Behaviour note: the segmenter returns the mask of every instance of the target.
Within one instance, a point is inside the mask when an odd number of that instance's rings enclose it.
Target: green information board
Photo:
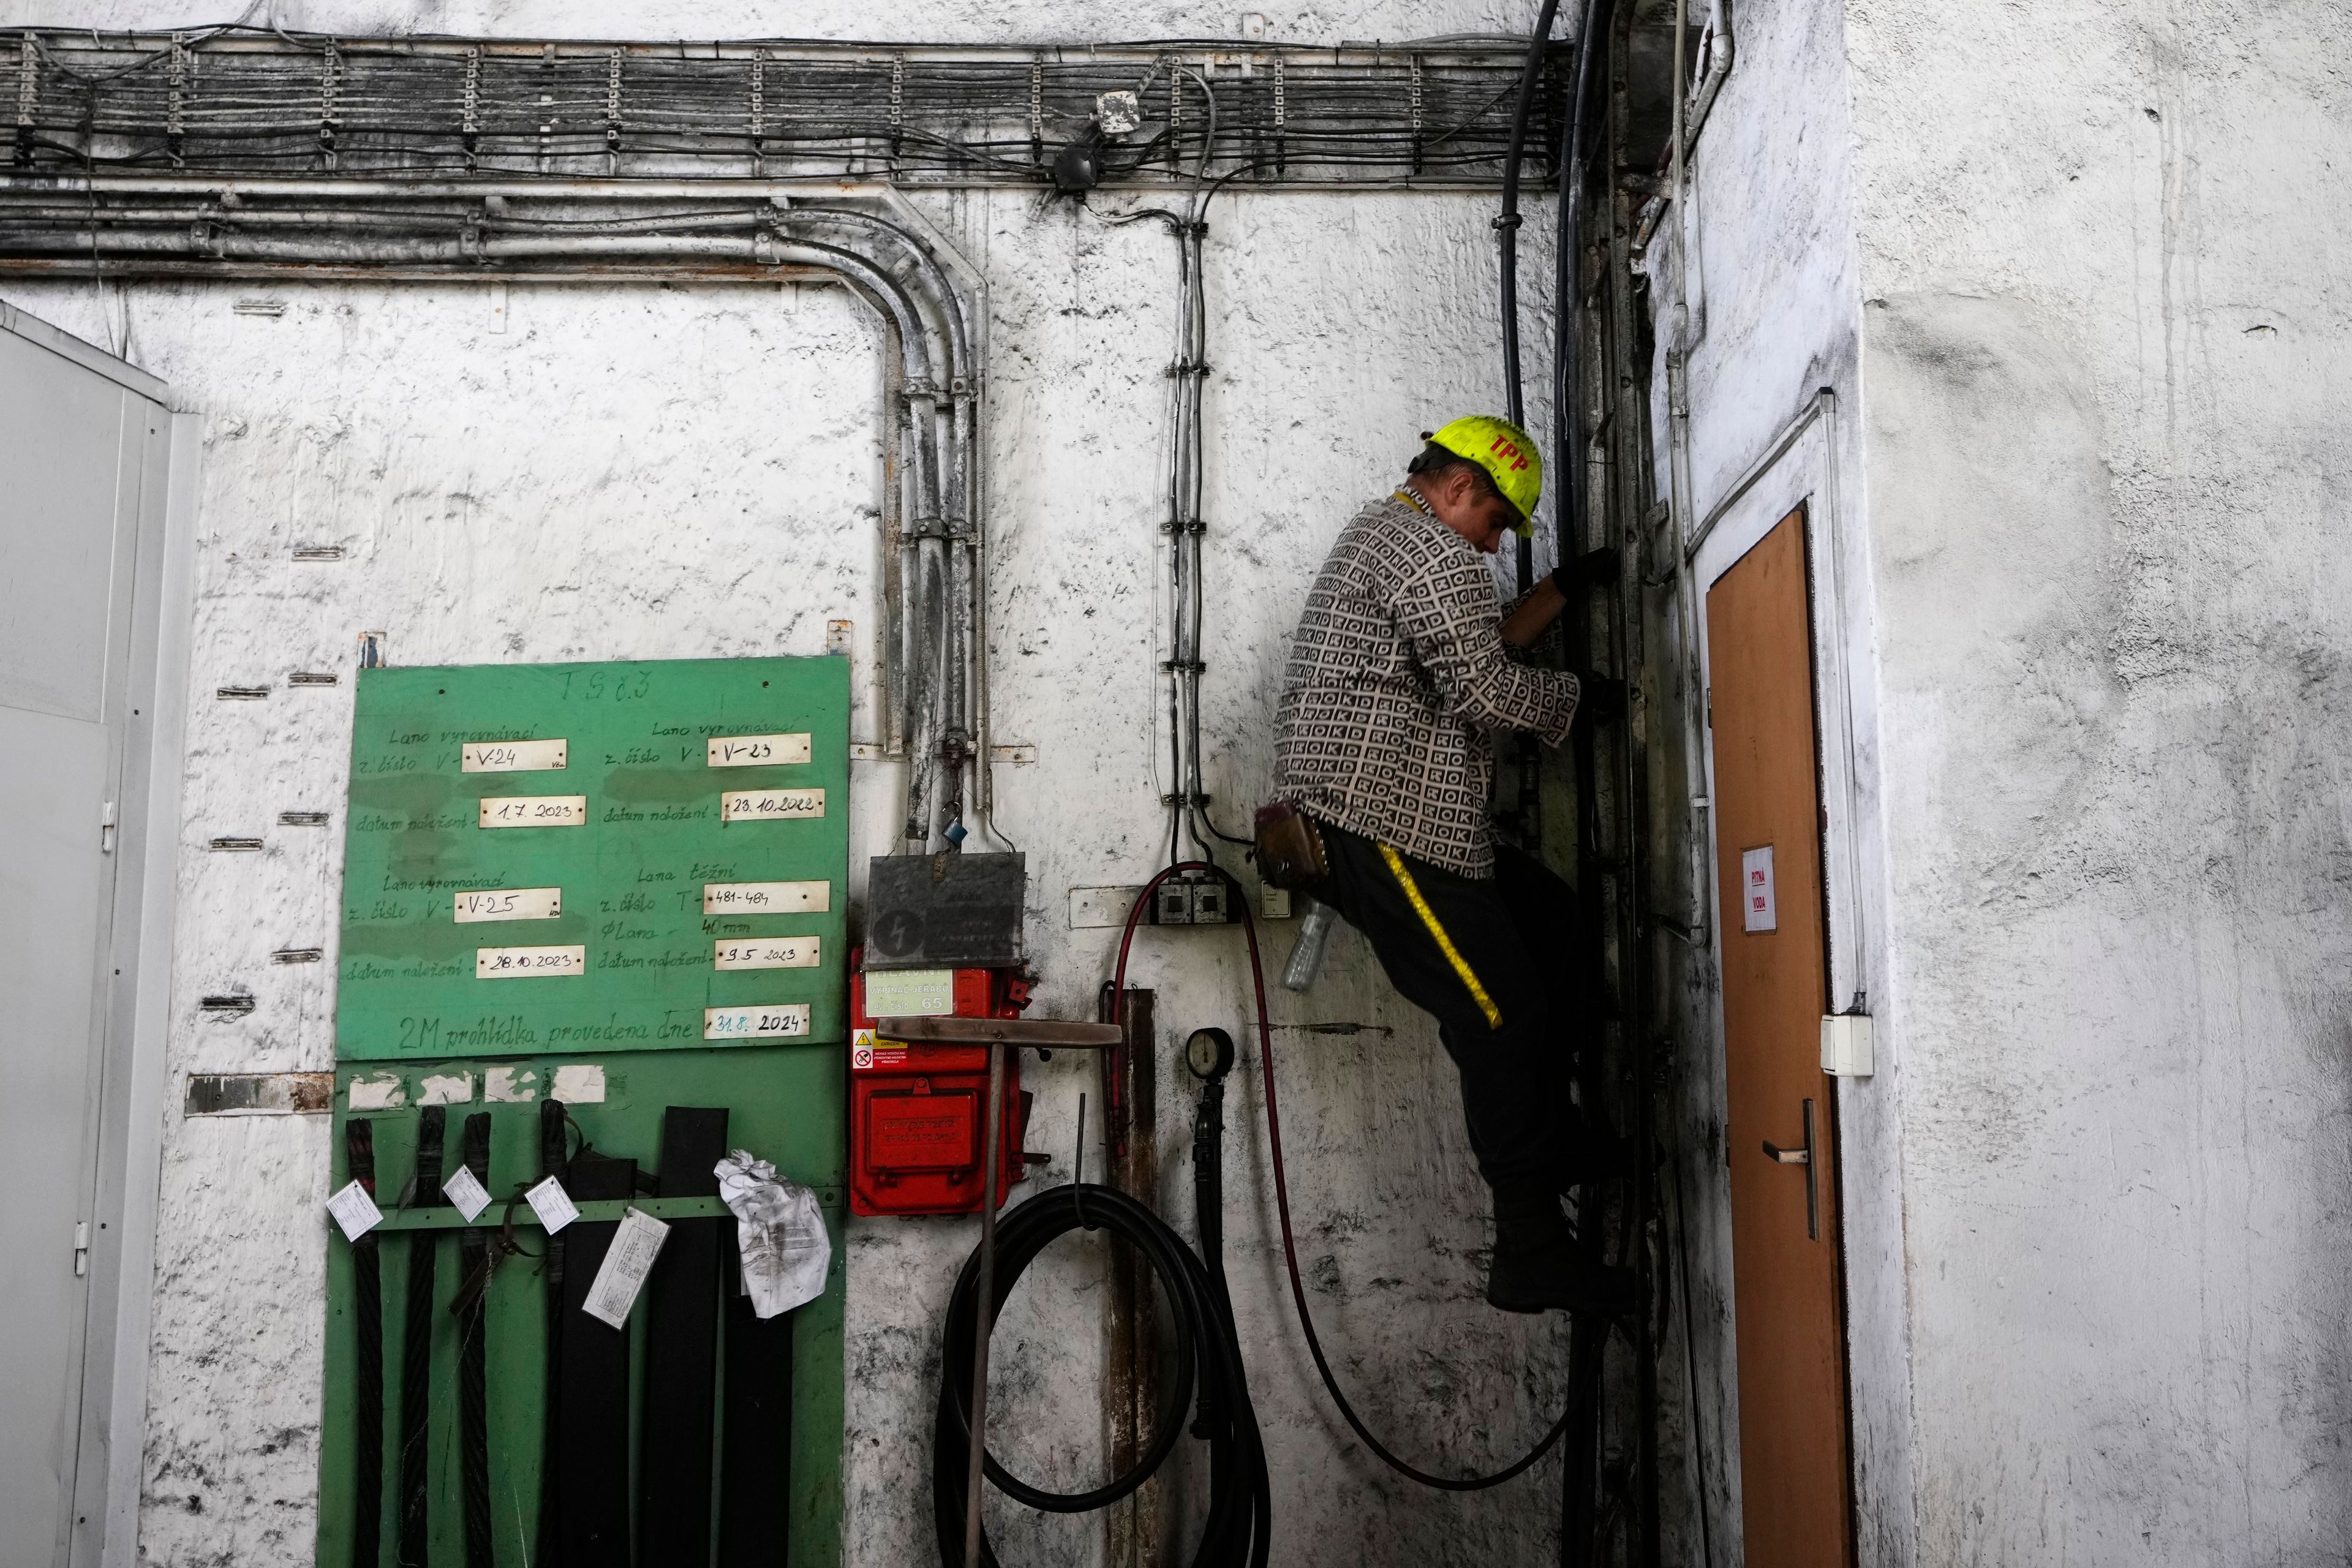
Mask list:
[[[761,659],[362,670],[358,690],[348,826],[337,1036],[343,1060],[648,1049],[760,1041],[844,1039],[848,671],[845,659]]]
[[[799,1567],[839,1563],[845,1267],[848,661],[836,658],[362,669],[358,684],[344,868],[332,1182],[349,1181],[345,1129],[367,1121],[383,1221],[370,1236],[380,1261],[377,1299],[362,1302],[352,1247],[331,1229],[317,1560],[323,1568],[397,1561],[403,1470],[422,1464],[431,1563],[466,1561],[464,1483],[454,1429],[460,1381],[461,1232],[519,1224],[523,1251],[490,1279],[481,1317],[491,1562],[502,1568],[539,1562],[551,1288],[531,1260],[542,1238],[517,1195],[540,1177],[539,1115],[546,1099],[564,1101],[574,1143],[657,1169],[667,1108],[725,1108],[727,1138],[817,1194],[834,1248],[824,1293],[790,1314],[790,1376],[770,1393],[789,1411],[789,1458],[772,1479],[761,1553]],[[446,1108],[445,1173],[456,1170],[463,1121],[488,1117],[490,1205],[468,1226],[450,1206],[401,1207],[426,1104]],[[643,1296],[619,1333],[630,1340],[630,1509],[637,1510],[653,1325]],[[425,1379],[432,1422],[422,1455],[404,1454],[401,1426],[409,1312],[431,1323]],[[667,1223],[736,1227],[715,1197],[646,1197],[584,1205],[583,1222],[612,1221],[628,1205]],[[412,1300],[425,1247],[437,1259],[430,1291]],[[363,1391],[360,1369],[379,1355],[385,1384]],[[359,1426],[372,1405],[383,1413],[372,1443]],[[373,1511],[374,1550],[353,1537]],[[378,1468],[373,1510],[360,1477]],[[656,1261],[650,1296],[677,1249]]]

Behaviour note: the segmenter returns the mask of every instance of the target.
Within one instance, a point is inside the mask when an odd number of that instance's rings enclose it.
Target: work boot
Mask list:
[[[1593,1263],[1577,1246],[1549,1183],[1514,1182],[1494,1189],[1496,1240],[1489,1269],[1488,1304],[1501,1310],[1528,1314],[1556,1309],[1583,1315],[1619,1315],[1634,1307],[1635,1282],[1631,1271]]]

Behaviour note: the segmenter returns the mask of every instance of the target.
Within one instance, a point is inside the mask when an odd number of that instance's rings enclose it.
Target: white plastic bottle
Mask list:
[[[1312,987],[1318,978],[1329,936],[1339,919],[1333,908],[1309,899],[1293,949],[1280,978],[1283,987],[1295,993],[1305,993]]]

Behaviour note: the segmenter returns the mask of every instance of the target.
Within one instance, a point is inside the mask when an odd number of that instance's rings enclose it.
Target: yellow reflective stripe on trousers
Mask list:
[[[1502,1021],[1500,1012],[1463,955],[1459,952],[1415,882],[1399,853],[1384,842],[1378,847],[1382,857],[1447,962],[1465,985],[1493,1030],[1499,1027]]]

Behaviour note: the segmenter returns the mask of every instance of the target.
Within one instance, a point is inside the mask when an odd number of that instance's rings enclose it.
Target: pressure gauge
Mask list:
[[[1192,1075],[1205,1082],[1218,1081],[1229,1072],[1235,1059],[1235,1048],[1231,1037],[1221,1028],[1208,1027],[1196,1030],[1187,1038],[1184,1049],[1186,1063]]]

